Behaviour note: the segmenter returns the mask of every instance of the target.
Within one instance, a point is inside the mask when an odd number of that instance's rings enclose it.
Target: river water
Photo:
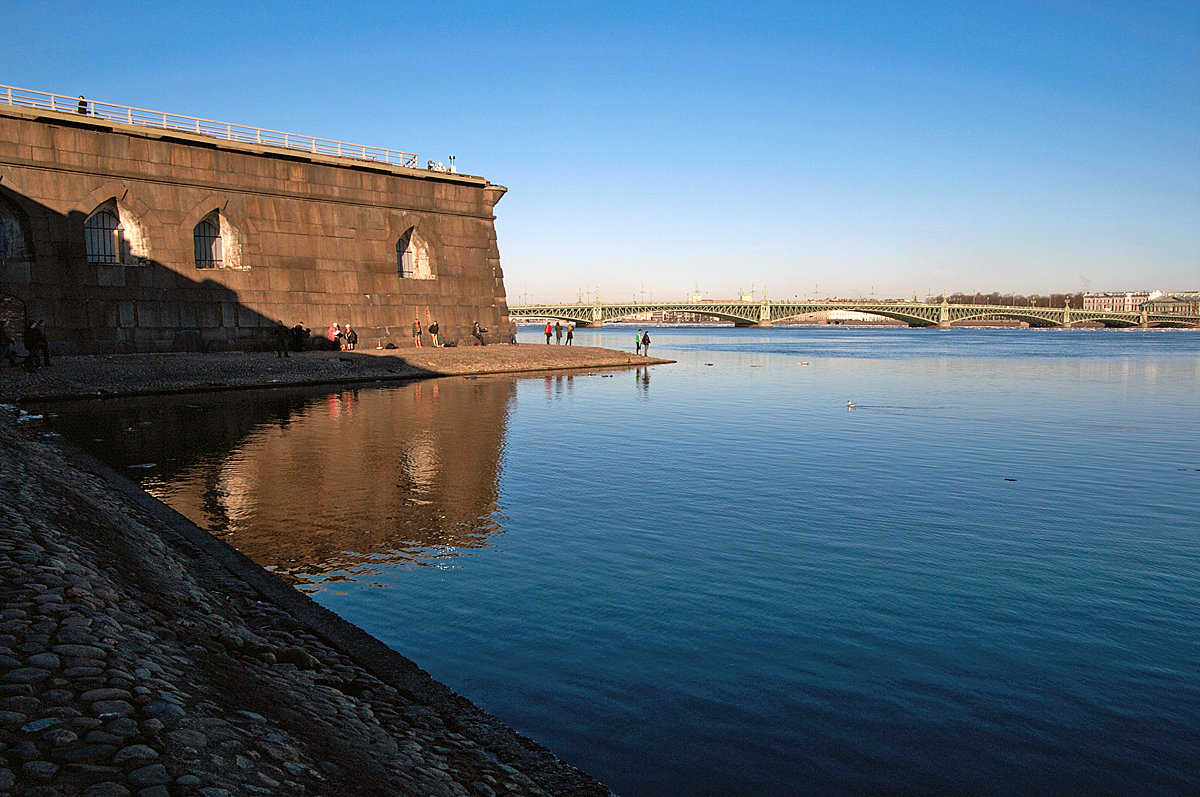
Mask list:
[[[769,329],[651,328],[653,353],[679,362],[645,369],[530,377],[451,378],[370,388],[232,393],[56,407],[58,428],[123,469],[157,496],[412,659],[440,680],[623,794],[1040,793],[1173,793],[1200,790],[1200,334],[1182,331],[780,328]],[[631,327],[576,331],[580,344],[632,349]],[[521,341],[544,346],[535,329]]]

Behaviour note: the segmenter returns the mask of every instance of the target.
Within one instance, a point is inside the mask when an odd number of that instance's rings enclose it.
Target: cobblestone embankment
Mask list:
[[[0,633],[0,795],[44,796],[309,794],[330,795],[607,795],[609,790],[463,699],[370,636],[333,615],[104,467],[41,433],[37,421],[21,422],[19,409],[0,409]],[[522,369],[513,354],[536,346],[496,347],[508,356],[445,358],[386,357],[307,353],[277,362],[272,354],[132,355],[125,358],[63,358],[35,375],[4,371],[5,398],[175,390],[191,387],[343,381],[350,371],[364,379],[443,372],[482,373],[510,370],[621,365],[580,347],[574,352],[527,352]]]

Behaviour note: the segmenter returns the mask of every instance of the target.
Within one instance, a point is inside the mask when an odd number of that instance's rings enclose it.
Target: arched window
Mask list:
[[[24,212],[5,197],[0,194],[0,264],[12,261],[27,260],[31,258],[26,231],[26,218]]]
[[[432,279],[433,275],[427,243],[419,236],[414,227],[410,229],[399,238],[396,246],[398,275],[402,278]]]
[[[89,263],[120,263],[123,244],[123,231],[119,218],[115,202],[110,201],[102,205],[87,218],[84,225],[86,254]]]
[[[196,268],[216,268],[223,267],[223,246],[218,213],[214,211],[199,222],[194,229],[194,240],[195,264]]]
[[[412,245],[412,229],[399,238],[396,246],[398,274],[403,278],[411,278],[414,274],[415,256]]]

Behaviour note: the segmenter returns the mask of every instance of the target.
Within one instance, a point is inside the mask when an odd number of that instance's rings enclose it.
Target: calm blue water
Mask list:
[[[249,395],[236,413],[217,411],[212,398],[106,405],[107,431],[87,431],[159,495],[406,655],[448,685],[624,794],[1035,793],[1179,793],[1200,788],[1200,334],[1179,331],[808,329],[654,328],[652,352],[679,362],[640,370],[527,378],[448,379],[370,390]],[[631,349],[632,328],[577,331],[577,343]],[[544,346],[532,328],[521,339]]]

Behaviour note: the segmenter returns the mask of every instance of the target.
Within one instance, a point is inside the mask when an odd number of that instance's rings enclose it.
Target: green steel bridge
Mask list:
[[[1062,308],[951,304],[860,301],[771,301],[764,299],[760,302],[730,301],[677,302],[635,302],[520,305],[508,307],[510,319],[543,318],[574,322],[579,326],[602,326],[606,322],[653,312],[682,312],[706,315],[733,322],[737,326],[769,327],[775,323],[816,313],[831,311],[849,311],[872,314],[901,321],[912,327],[948,327],[957,321],[1011,319],[1028,323],[1031,327],[1068,327],[1083,322],[1097,322],[1107,327],[1200,327],[1200,315],[1182,315]]]

